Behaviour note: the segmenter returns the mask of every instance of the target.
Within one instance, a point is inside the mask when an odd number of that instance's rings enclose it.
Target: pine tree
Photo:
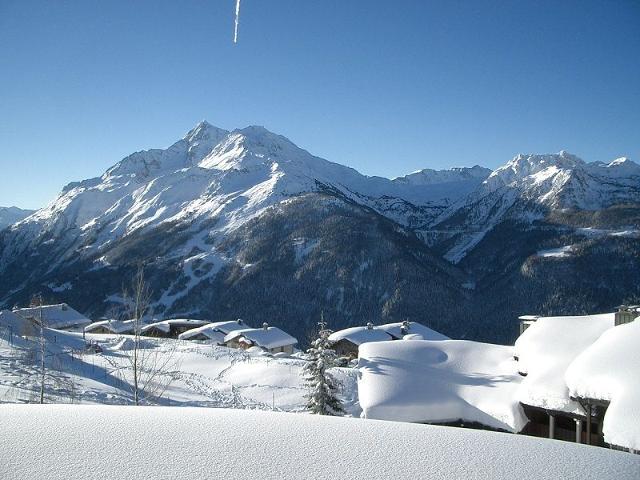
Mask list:
[[[326,327],[323,316],[321,316],[320,327],[318,338],[312,342],[310,347],[306,352],[310,359],[304,368],[306,384],[310,391],[306,396],[307,402],[307,410],[314,414],[325,415],[338,415],[345,414],[338,393],[338,385],[334,378],[329,374],[328,369],[334,365],[336,355],[330,344],[328,339],[330,332]]]

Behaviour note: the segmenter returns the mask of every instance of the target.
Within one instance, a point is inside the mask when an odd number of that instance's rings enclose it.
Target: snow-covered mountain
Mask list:
[[[501,222],[508,220],[530,223],[543,218],[553,211],[597,211],[619,204],[640,203],[640,166],[626,158],[620,158],[608,163],[596,162],[588,163],[562,150],[559,154],[535,155],[518,155],[506,164],[492,172],[474,191],[462,198],[446,210],[435,222],[434,230],[440,234],[439,239],[454,236],[455,240],[446,255],[449,260],[458,262],[490,231]]]
[[[0,304],[24,303],[30,294],[40,289],[93,315],[118,306],[122,284],[140,262],[147,264],[157,315],[205,315],[213,319],[242,315],[255,323],[276,318],[302,338],[321,310],[332,315],[338,327],[372,320],[411,317],[423,322],[428,314],[431,326],[453,336],[468,335],[491,340],[481,321],[458,322],[466,315],[486,273],[495,271],[475,253],[495,250],[495,237],[508,222],[517,222],[519,233],[534,227],[559,235],[577,221],[573,212],[606,211],[624,205],[640,205],[640,167],[627,159],[588,164],[567,152],[551,155],[520,155],[493,172],[480,166],[439,171],[427,169],[394,179],[365,176],[353,169],[314,156],[285,138],[256,125],[230,132],[202,122],[168,148],[136,152],[111,167],[99,177],[69,184],[49,205],[0,233]],[[530,255],[535,242],[528,242],[525,248],[510,248],[520,266]],[[618,209],[614,213],[634,223],[635,213]],[[581,227],[596,226],[583,218]]]
[[[21,209],[17,207],[0,207],[0,230],[27,217],[33,213],[33,210]]]

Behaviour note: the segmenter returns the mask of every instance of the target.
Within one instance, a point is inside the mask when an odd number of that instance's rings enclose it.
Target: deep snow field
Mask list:
[[[637,479],[640,472],[640,456],[569,443],[508,434],[448,427],[273,412],[223,409],[114,406],[40,405],[0,405],[0,423],[3,427],[0,443],[0,478],[6,480],[30,478],[65,479],[124,478],[128,479],[213,478],[275,479],[294,478],[317,479],[386,479],[390,478],[487,480],[496,479]]]
[[[259,351],[246,351],[182,340],[142,338],[148,366],[154,364],[163,372],[159,377],[161,384],[168,385],[160,399],[154,399],[149,403],[165,405],[242,408],[296,412],[304,409],[306,391],[302,374],[303,360],[293,357],[278,358]],[[83,351],[84,343],[81,334],[47,329],[47,360],[46,403],[132,404],[131,346],[133,341],[131,336],[87,334],[87,341],[96,342],[102,350],[101,354]],[[0,403],[23,403],[33,401],[39,393],[38,367],[33,351],[39,346],[14,334],[11,339],[6,335],[0,335]],[[331,371],[340,380],[347,413],[359,417],[360,411],[357,401],[356,369],[336,368]]]

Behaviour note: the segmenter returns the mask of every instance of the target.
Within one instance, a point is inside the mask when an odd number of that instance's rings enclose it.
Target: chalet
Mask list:
[[[182,340],[186,340],[210,343],[221,345],[224,343],[224,337],[233,331],[247,328],[247,326],[242,319],[238,319],[231,321],[215,322],[189,330],[179,335],[178,338]]]
[[[204,320],[188,319],[169,319],[145,325],[140,330],[140,334],[144,336],[166,338],[178,338],[179,335],[191,329],[209,324],[210,322]]]
[[[294,352],[294,347],[297,343],[297,339],[277,327],[272,327],[265,323],[262,328],[247,328],[233,331],[227,334],[223,340],[223,345],[233,348],[247,349],[256,346],[271,353],[277,353],[282,352],[290,354]]]
[[[606,331],[591,345],[584,350],[572,363],[567,370],[565,378],[569,391],[570,397],[582,406],[586,414],[587,440],[591,437],[591,423],[595,424],[596,431],[592,433],[597,442],[604,442],[612,448],[628,450],[633,453],[640,453],[640,417],[638,413],[640,402],[640,387],[637,382],[640,375],[640,354],[637,349],[640,344],[640,311],[631,310],[638,319],[616,323],[615,327]]]
[[[515,356],[520,374],[524,377],[518,394],[518,398],[529,421],[521,433],[596,445],[614,445],[610,439],[616,436],[615,431],[607,430],[607,411],[612,390],[619,391],[621,383],[615,380],[631,370],[633,379],[640,373],[640,365],[630,367],[629,362],[635,357],[628,351],[629,359],[619,358],[619,365],[609,362],[598,364],[596,359],[602,357],[605,349],[597,346],[616,336],[620,345],[624,343],[622,328],[640,314],[636,308],[623,306],[615,313],[595,315],[555,317],[532,317],[520,318],[522,334],[515,343]],[[575,373],[584,363],[589,363],[591,387],[584,387],[589,382]],[[609,340],[607,355],[620,354],[620,347]],[[598,370],[598,365],[603,372],[595,382],[593,372]],[[637,416],[627,412],[626,422]],[[636,335],[640,335],[640,325],[634,325]],[[595,384],[603,386],[601,392],[594,388]],[[635,398],[635,407],[640,403],[640,398]],[[640,424],[635,430],[640,437]],[[631,351],[637,348],[637,339]],[[526,327],[522,328],[523,322],[527,322]],[[583,367],[580,371],[588,371]]]
[[[135,326],[135,320],[129,320],[123,321],[108,319],[110,320],[102,320],[92,323],[84,328],[84,333],[101,334],[134,334]]]
[[[38,323],[42,319],[43,325],[49,328],[72,331],[82,331],[83,328],[92,323],[89,319],[65,303],[51,305],[46,305],[34,307],[14,309],[13,312],[25,319]]]
[[[337,331],[329,335],[328,339],[337,355],[353,358],[357,358],[360,345],[369,342],[389,341],[393,339],[392,335],[381,329],[375,327],[372,323],[368,323],[366,327],[353,327]]]
[[[353,327],[334,332],[328,338],[331,343],[333,348],[339,356],[344,356],[352,358],[356,358],[358,355],[359,346],[364,343],[404,339],[405,335],[411,335],[413,339],[436,340],[448,340],[449,338],[419,323],[415,322],[403,321],[404,322],[391,323],[378,326],[368,323],[366,327]]]
[[[401,322],[385,324],[375,327],[384,331],[392,337],[392,339],[397,340],[403,339],[407,335],[412,335],[412,339],[435,340],[450,340],[450,338],[417,322],[405,321]]]

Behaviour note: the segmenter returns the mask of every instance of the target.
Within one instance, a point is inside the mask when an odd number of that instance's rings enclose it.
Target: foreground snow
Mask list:
[[[143,479],[152,478],[234,478],[257,479],[294,478],[327,478],[382,479],[386,478],[473,479],[567,479],[614,478],[620,480],[637,478],[640,467],[640,457],[625,453],[542,439],[490,432],[443,427],[280,413],[190,408],[35,405],[0,405],[0,422],[3,426],[3,434],[0,438],[0,479],[31,478],[65,479],[112,478]]]

